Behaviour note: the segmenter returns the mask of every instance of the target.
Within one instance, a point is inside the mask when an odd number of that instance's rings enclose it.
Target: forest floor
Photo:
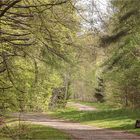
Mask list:
[[[51,116],[46,114],[40,113],[25,113],[20,117],[24,120],[29,121],[33,123],[47,126],[55,128],[61,130],[66,133],[72,136],[72,140],[139,140],[140,138],[140,136],[133,134],[128,133],[123,131],[113,130],[101,128],[95,127],[97,126],[92,126],[81,124],[76,122],[68,121],[56,118],[50,117]],[[94,107],[84,105],[77,103],[70,103],[69,105],[79,109],[81,111],[82,109],[82,112],[88,111],[89,113],[92,109],[92,114],[93,112],[93,111],[98,110]],[[13,115],[18,117],[18,113],[17,113]],[[72,115],[71,117],[75,116],[72,114],[71,114]],[[79,115],[81,115],[80,113]]]

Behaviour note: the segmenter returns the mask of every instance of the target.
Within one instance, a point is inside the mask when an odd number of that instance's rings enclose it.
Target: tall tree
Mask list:
[[[40,77],[37,77],[42,73],[46,74],[44,68],[47,73],[46,64],[49,68],[52,65],[59,65],[62,60],[67,62],[71,61],[73,41],[77,28],[77,21],[73,4],[71,0],[56,0],[58,1],[50,0],[2,0],[0,3],[1,10],[0,11],[0,36],[1,34],[0,43],[0,77],[1,87],[0,85],[1,94],[12,92],[13,94],[17,92],[20,99],[24,96],[28,97],[27,95],[31,88],[35,88],[38,81]],[[42,75],[42,81],[44,78]],[[41,80],[39,84],[42,84]]]

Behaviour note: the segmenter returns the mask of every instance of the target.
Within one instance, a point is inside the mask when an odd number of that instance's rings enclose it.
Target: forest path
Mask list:
[[[122,131],[117,131],[105,129],[100,128],[92,126],[84,125],[83,124],[66,121],[64,120],[51,118],[51,117],[45,114],[41,113],[22,113],[21,117],[23,120],[31,122],[37,124],[49,126],[63,131],[64,132],[69,134],[72,136],[72,140],[140,140],[140,136],[139,136],[132,134],[127,133]],[[82,109],[80,108],[84,106],[82,105],[76,104],[76,106],[81,107],[78,109]],[[14,116],[18,117],[19,113],[14,113]],[[85,110],[88,111],[85,109],[89,109],[91,108],[84,107]]]
[[[78,109],[80,111],[93,111],[98,110],[94,107],[93,107],[81,104],[80,103],[68,102],[67,106],[73,107]]]

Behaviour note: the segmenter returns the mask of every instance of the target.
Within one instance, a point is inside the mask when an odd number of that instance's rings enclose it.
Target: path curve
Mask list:
[[[125,133],[120,131],[116,131],[104,129],[99,128],[91,126],[84,125],[77,123],[68,122],[63,120],[57,119],[53,119],[49,117],[45,114],[41,113],[25,113],[23,114],[22,114],[21,118],[27,121],[31,121],[32,123],[44,125],[52,127],[63,131],[71,135],[73,139],[71,140],[140,140],[140,136],[135,135],[133,134]],[[18,115],[20,114],[16,113],[13,115],[18,117]]]
[[[79,104],[81,103],[68,102],[67,106],[75,107],[76,108],[80,111],[93,111],[97,110],[97,108],[85,105]]]

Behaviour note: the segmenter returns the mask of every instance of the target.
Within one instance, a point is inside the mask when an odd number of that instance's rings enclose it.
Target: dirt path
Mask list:
[[[131,134],[126,133],[118,131],[108,130],[95,127],[84,125],[77,123],[67,122],[63,120],[55,119],[53,119],[49,117],[45,114],[37,113],[25,113],[27,114],[22,114],[21,118],[27,121],[31,121],[32,123],[44,125],[59,129],[71,135],[72,136],[72,140],[140,140],[140,136],[138,136]],[[13,115],[16,116],[18,116],[18,113],[17,113]]]
[[[70,102],[66,105],[69,106],[74,107],[78,109],[80,111],[91,111],[98,110],[94,107],[88,106],[87,105],[83,105],[79,103]]]

